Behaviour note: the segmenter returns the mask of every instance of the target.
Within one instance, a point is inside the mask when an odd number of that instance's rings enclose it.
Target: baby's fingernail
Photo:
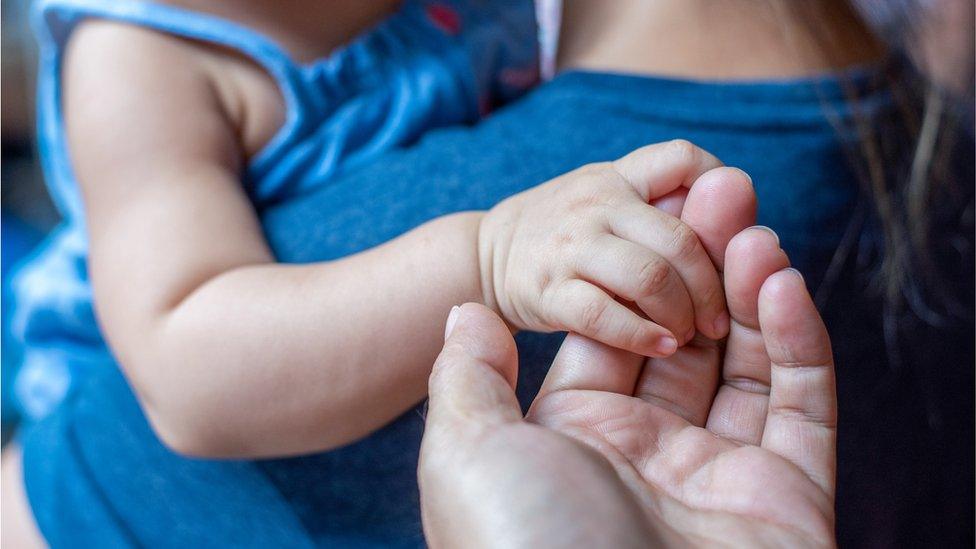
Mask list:
[[[444,337],[445,341],[446,341],[452,332],[455,326],[458,316],[460,310],[460,306],[453,306],[450,312],[446,322]]]
[[[686,343],[690,341],[695,337],[696,333],[696,329],[693,325],[686,334],[684,340]]]
[[[713,333],[718,337],[723,337],[727,334],[730,327],[730,319],[729,315],[725,310],[713,321]]]
[[[678,346],[676,339],[670,336],[663,336],[658,342],[655,348],[657,352],[663,356],[669,356],[677,350]]]

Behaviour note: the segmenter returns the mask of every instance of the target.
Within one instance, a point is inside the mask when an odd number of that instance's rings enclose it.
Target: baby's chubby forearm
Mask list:
[[[482,213],[462,213],[439,218],[377,248],[338,261],[306,265],[267,264],[235,268],[204,282],[161,319],[151,344],[131,358],[144,363],[127,369],[137,375],[147,413],[163,440],[180,452],[213,457],[271,456],[303,453],[341,446],[374,431],[422,399],[429,370],[442,342],[444,321],[452,305],[469,301],[483,301],[476,242]]]

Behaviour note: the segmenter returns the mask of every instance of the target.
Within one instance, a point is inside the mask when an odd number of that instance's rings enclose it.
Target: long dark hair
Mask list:
[[[847,46],[829,31],[831,25],[818,24],[830,20],[855,18],[886,46],[888,62],[878,85],[891,92],[899,113],[879,121],[855,116],[857,144],[849,153],[859,177],[865,199],[825,278],[824,294],[852,254],[873,255],[875,289],[884,296],[886,322],[907,313],[934,327],[973,319],[974,206],[973,201],[973,3],[969,0],[942,0],[934,5],[920,0],[830,0],[821,2],[790,2],[786,4],[811,32],[826,56],[838,55]],[[863,242],[869,224],[878,229],[872,242]],[[848,96],[856,108],[858,91],[851,86]]]

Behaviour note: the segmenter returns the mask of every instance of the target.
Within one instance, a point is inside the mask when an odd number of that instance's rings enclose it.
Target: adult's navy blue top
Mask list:
[[[268,238],[281,261],[302,262],[334,259],[375,246],[435,217],[457,211],[489,208],[500,200],[588,162],[616,158],[644,144],[685,137],[752,175],[760,200],[759,221],[778,231],[783,247],[817,293],[834,342],[840,402],[838,529],[842,544],[882,546],[923,541],[953,546],[972,539],[973,346],[971,325],[936,332],[919,329],[902,335],[927,353],[910,361],[891,361],[885,343],[880,301],[871,295],[854,259],[836,264],[825,288],[825,273],[862,200],[844,148],[854,144],[852,115],[837,77],[770,83],[711,83],[573,71],[559,77],[477,125],[432,131],[411,147],[386,154],[372,164],[339,177],[331,185],[261,212]],[[224,545],[422,545],[415,470],[423,420],[418,407],[363,441],[330,453],[282,460],[222,462],[184,459],[169,452],[155,439],[121,374],[112,370],[95,376],[53,415],[24,436],[27,489],[43,533],[56,545],[98,544],[195,545],[202,537]],[[561,339],[558,335],[521,334],[519,338],[521,365],[520,396],[525,404],[537,388]],[[870,84],[876,75],[869,71],[843,75],[863,96],[859,112],[871,123],[896,115],[889,93]],[[873,241],[866,229],[858,229],[863,244]]]

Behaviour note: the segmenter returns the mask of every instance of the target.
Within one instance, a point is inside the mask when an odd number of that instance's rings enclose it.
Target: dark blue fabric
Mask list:
[[[395,151],[313,193],[261,212],[268,237],[281,261],[300,262],[334,259],[372,247],[439,215],[462,210],[487,208],[504,198],[588,162],[611,159],[646,144],[679,137],[689,139],[752,174],[760,200],[760,221],[776,229],[788,254],[816,290],[858,203],[857,184],[845,160],[842,144],[851,138],[851,117],[836,79],[752,84],[701,83],[603,74],[572,73],[563,75],[478,125],[433,131],[412,148]],[[242,545],[422,545],[415,470],[423,423],[420,406],[360,443],[321,455],[257,462],[219,462],[183,459],[166,451],[153,436],[120,374],[105,371],[25,438],[28,492],[42,523],[60,520],[79,526],[60,545],[75,541],[183,545],[202,541]],[[845,265],[822,307],[835,343],[841,404],[839,540],[850,545],[884,545],[937,540],[951,546],[964,543],[971,530],[972,464],[958,458],[960,440],[972,448],[971,400],[972,374],[971,327],[939,334],[941,347],[926,358],[945,371],[935,412],[925,402],[909,369],[889,365],[882,332],[880,306],[852,265]],[[524,405],[536,391],[560,340],[560,335],[521,334],[518,338],[522,371],[518,389]],[[866,97],[862,112],[877,119],[892,115],[887,93],[869,89],[867,75],[850,75]]]

